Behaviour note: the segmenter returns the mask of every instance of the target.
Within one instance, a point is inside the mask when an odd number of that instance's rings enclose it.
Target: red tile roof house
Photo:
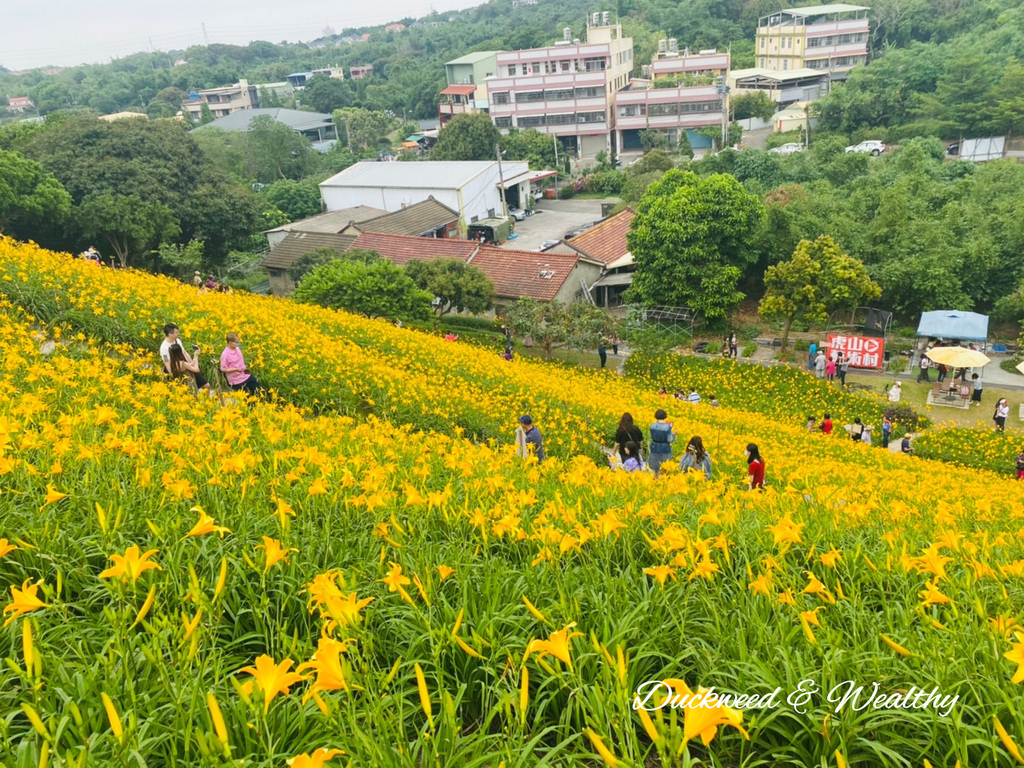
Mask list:
[[[458,258],[483,271],[495,286],[497,297],[495,310],[499,314],[511,303],[523,297],[567,303],[577,300],[586,300],[584,293],[601,275],[602,263],[577,253],[559,254],[530,252],[480,245],[470,241],[421,238],[362,232],[349,248],[373,250],[397,264],[404,264],[413,259]]]
[[[622,304],[622,294],[631,284],[635,267],[633,258],[628,246],[627,237],[635,212],[627,208],[563,244],[583,256],[603,264],[603,270],[600,278],[591,284],[591,294],[597,306],[608,308]]]

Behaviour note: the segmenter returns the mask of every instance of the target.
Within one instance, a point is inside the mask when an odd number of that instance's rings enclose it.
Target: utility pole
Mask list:
[[[201,25],[205,43],[208,48],[209,45],[209,38],[207,32],[204,21]]]
[[[724,149],[727,145],[728,106],[728,96],[730,89],[727,83],[725,75],[717,77],[717,91],[722,97],[722,140],[720,149]]]
[[[502,218],[508,218],[508,212],[506,200],[506,193],[504,185],[504,180],[502,168],[500,145],[496,144],[495,147],[499,173],[499,189],[502,207]]]

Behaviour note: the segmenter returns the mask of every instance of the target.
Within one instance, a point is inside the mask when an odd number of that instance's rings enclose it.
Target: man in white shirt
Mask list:
[[[171,346],[176,345],[181,346],[179,339],[180,334],[178,326],[172,323],[168,323],[164,327],[165,338],[160,346],[160,356],[163,362],[165,371],[168,375],[171,373],[170,366],[170,350]]]
[[[696,404],[701,402],[701,397],[694,388],[691,388],[689,395],[687,397],[687,401],[690,403]]]

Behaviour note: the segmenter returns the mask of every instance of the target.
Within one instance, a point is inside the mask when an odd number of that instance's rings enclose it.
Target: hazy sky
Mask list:
[[[204,22],[210,42],[243,44],[260,39],[272,42],[306,40],[317,38],[328,24],[338,33],[344,28],[379,24],[409,16],[418,17],[429,13],[432,6],[440,11],[477,6],[482,0],[387,0],[378,3],[359,0],[157,0],[0,0],[0,65],[15,70],[50,64],[65,65],[102,62],[137,51],[177,49],[204,42],[202,26]]]

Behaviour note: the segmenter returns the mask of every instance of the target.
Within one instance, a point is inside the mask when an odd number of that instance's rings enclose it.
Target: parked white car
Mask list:
[[[873,156],[877,156],[886,151],[886,145],[882,142],[878,140],[866,140],[856,145],[850,146],[844,150],[848,153],[853,152],[870,154]]]
[[[771,153],[781,155],[787,155],[802,152],[804,151],[804,146],[800,143],[787,143],[775,148],[768,150]]]
[[[523,210],[519,208],[510,208],[508,212],[510,216],[514,218],[517,221],[522,221],[526,219],[527,213]]]

